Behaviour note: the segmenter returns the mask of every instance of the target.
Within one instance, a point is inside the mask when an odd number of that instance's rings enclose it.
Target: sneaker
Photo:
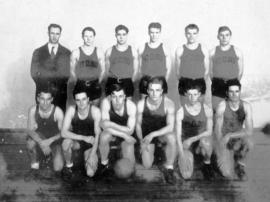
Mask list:
[[[62,179],[65,181],[70,181],[73,175],[72,167],[64,167],[62,171]]]
[[[213,170],[211,164],[204,164],[201,170],[205,180],[212,180],[214,179],[214,175]]]
[[[172,169],[168,169],[164,168],[163,170],[163,174],[166,182],[169,184],[175,185],[174,184],[176,183],[176,179],[174,175],[174,170]]]
[[[28,182],[32,180],[36,180],[37,177],[38,179],[39,173],[39,169],[34,169],[32,168],[25,174],[24,179],[27,183]]]
[[[236,162],[235,171],[236,175],[238,176],[239,180],[244,181],[246,181],[248,178],[245,171],[245,166],[241,164],[237,163]]]

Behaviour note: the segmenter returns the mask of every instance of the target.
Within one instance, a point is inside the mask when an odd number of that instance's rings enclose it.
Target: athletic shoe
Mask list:
[[[239,180],[244,181],[246,181],[248,178],[245,171],[245,166],[241,164],[237,163],[236,162],[235,171],[236,175],[238,176]]]
[[[62,179],[65,181],[70,181],[72,179],[73,175],[72,167],[64,167],[62,171]]]
[[[99,164],[98,169],[94,177],[94,180],[105,179],[107,181],[111,181],[114,176],[114,172],[112,168],[107,164],[108,165]]]
[[[171,169],[164,168],[163,170],[163,174],[166,182],[169,184],[175,185],[174,184],[176,183],[176,179],[174,175],[174,171],[175,170]]]
[[[24,179],[27,183],[28,182],[31,180],[37,180],[35,179],[39,177],[39,169],[34,169],[32,168],[25,174]]]
[[[204,164],[201,170],[205,180],[213,180],[214,178],[214,174],[211,164]]]

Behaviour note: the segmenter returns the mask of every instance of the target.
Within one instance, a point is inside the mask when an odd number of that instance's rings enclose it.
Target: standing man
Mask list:
[[[70,81],[80,83],[86,86],[88,96],[94,105],[99,105],[100,99],[102,92],[101,83],[104,77],[105,71],[104,58],[104,54],[101,49],[96,47],[94,44],[96,34],[95,30],[91,27],[85,27],[82,31],[83,45],[77,49],[72,52],[70,62]]]
[[[52,92],[50,88],[39,88],[37,94],[37,104],[33,106],[29,109],[28,124],[28,130],[27,147],[29,154],[31,162],[31,169],[27,176],[27,180],[38,175],[40,157],[36,147],[39,147],[42,153],[46,156],[52,155],[53,161],[53,167],[55,172],[61,171],[63,167],[63,160],[61,146],[61,140],[60,131],[62,126],[63,118],[63,112],[59,107],[52,104],[54,98]]]
[[[141,94],[148,95],[147,90],[148,86],[147,84],[150,77],[155,76],[161,76],[165,77],[166,81],[168,81],[171,71],[171,64],[170,55],[168,50],[161,41],[160,39],[161,31],[161,24],[157,22],[153,22],[148,25],[149,42],[148,42],[138,50],[139,54],[139,61],[140,73],[142,77],[140,81],[139,88]]]
[[[235,172],[240,180],[244,180],[247,178],[245,170],[245,161],[247,154],[250,149],[252,145],[250,138],[253,132],[253,127],[252,110],[250,104],[240,99],[241,91],[241,85],[238,79],[237,79],[227,81],[227,93],[228,99],[221,101],[217,108],[216,115],[216,120],[215,131],[217,144],[216,150],[217,158],[217,162],[220,170],[224,177],[232,177],[232,163],[230,157],[230,150],[233,154],[234,160],[234,168]]]
[[[211,70],[210,72],[212,79],[212,99],[213,109],[216,110],[217,106],[222,100],[226,98],[226,82],[231,79],[236,79],[241,80],[243,73],[243,57],[241,51],[230,43],[232,33],[229,27],[225,26],[221,26],[218,30],[218,35],[217,37],[219,41],[219,46],[218,46],[210,52],[210,66]]]
[[[134,143],[137,141],[132,136],[134,132],[136,120],[136,106],[131,100],[126,98],[124,87],[119,84],[112,84],[110,96],[108,96],[102,101],[101,108],[102,117],[101,126],[103,130],[101,134],[99,147],[101,158],[101,165],[103,168],[102,170],[109,168],[108,164],[109,162],[108,158],[110,150],[110,143],[114,142],[119,145],[121,145],[122,158],[126,158],[130,160],[131,163],[135,165],[134,148]]]
[[[185,99],[185,95],[187,84],[191,82],[195,84],[200,86],[202,95],[206,94],[206,102],[209,102],[210,106],[211,98],[209,76],[209,57],[208,50],[202,45],[198,41],[199,27],[195,24],[190,24],[185,27],[185,36],[188,42],[182,46],[178,47],[176,51],[176,69],[177,75],[179,80],[178,89],[180,96],[180,101],[182,106],[185,102],[186,103]]]
[[[173,132],[174,128],[175,114],[175,107],[173,101],[168,98],[165,94],[167,91],[167,83],[164,77],[154,77],[149,80],[148,85],[148,96],[147,96],[139,101],[137,107],[137,118],[136,131],[140,144],[141,148],[142,162],[145,168],[151,168],[154,160],[154,151],[158,144],[162,143],[166,144],[165,148],[165,152],[166,160],[163,171],[164,175],[166,181],[171,184],[175,183],[174,170],[173,166],[176,155],[176,140],[175,135]]]
[[[66,107],[67,93],[67,83],[69,75],[69,65],[70,51],[66,48],[59,44],[59,41],[61,34],[62,29],[60,25],[56,24],[49,24],[48,30],[49,42],[43,46],[35,50],[33,53],[31,65],[31,75],[35,83],[36,87],[36,100],[37,98],[37,93],[39,88],[42,88],[42,86],[49,86],[54,89],[55,96],[53,102],[57,106],[58,106],[65,112]]]
[[[212,109],[207,105],[200,102],[199,99],[201,95],[201,87],[198,85],[194,85],[189,83],[186,88],[187,103],[183,104],[177,112],[176,117],[176,132],[179,151],[180,159],[186,159],[186,151],[190,151],[192,156],[195,154],[199,154],[203,156],[203,164],[202,170],[203,174],[206,179],[210,179],[213,177],[212,170],[210,165],[211,161],[212,150],[212,141],[213,115]],[[181,165],[186,163],[184,160],[180,161],[180,170],[182,175],[184,179],[190,178],[193,173],[193,161],[190,169],[187,165]]]
[[[68,108],[64,118],[63,127],[61,133],[62,137],[64,138],[62,146],[66,163],[66,165],[63,170],[63,178],[68,180],[72,178],[73,166],[72,155],[72,151],[80,149],[84,152],[85,167],[87,176],[93,177],[97,169],[98,161],[97,150],[98,146],[99,136],[101,131],[99,126],[101,117],[100,110],[95,106],[90,104],[86,86],[80,83],[77,83],[73,91],[73,95],[75,100],[76,106],[71,106]]]
[[[127,98],[132,98],[134,91],[134,83],[137,77],[138,71],[138,58],[137,51],[129,45],[128,46],[127,41],[129,30],[126,26],[122,25],[118,25],[115,29],[115,35],[117,42],[117,44],[108,49],[105,56],[106,68],[109,75],[106,85],[106,95],[110,95],[110,91],[109,88],[112,84],[116,83],[120,83],[124,86]]]

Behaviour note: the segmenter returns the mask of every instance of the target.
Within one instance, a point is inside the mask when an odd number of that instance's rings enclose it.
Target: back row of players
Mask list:
[[[213,115],[212,108],[202,102],[200,98],[211,87],[206,85],[209,73],[209,61],[208,52],[195,40],[199,30],[195,24],[187,25],[185,30],[188,43],[176,50],[176,61],[179,78],[179,92],[181,99],[181,108],[175,113],[174,102],[165,95],[168,90],[167,83],[171,70],[170,58],[168,52],[159,39],[161,28],[160,23],[150,23],[149,28],[150,42],[137,52],[127,45],[127,38],[128,30],[123,24],[116,27],[117,45],[111,48],[106,52],[105,61],[102,53],[93,45],[95,33],[93,29],[88,27],[83,30],[82,35],[85,44],[71,53],[70,61],[70,76],[66,70],[69,65],[69,51],[61,46],[58,42],[61,32],[61,26],[53,24],[49,26],[49,43],[34,51],[31,68],[31,73],[36,85],[37,104],[30,109],[29,116],[29,137],[27,143],[30,152],[32,173],[37,172],[39,165],[36,150],[37,144],[46,155],[52,153],[54,157],[54,169],[59,172],[63,167],[61,152],[62,148],[66,164],[63,171],[64,176],[72,177],[72,150],[83,148],[87,175],[92,177],[97,169],[103,173],[110,169],[108,165],[109,143],[113,141],[121,144],[123,158],[127,158],[135,164],[134,145],[137,140],[140,144],[143,167],[150,168],[154,160],[154,149],[160,143],[164,143],[166,160],[163,171],[167,183],[174,183],[175,179],[173,173],[175,159],[179,154],[179,165],[182,176],[188,179],[192,174],[192,157],[187,151],[202,154],[204,163],[203,172],[206,178],[212,178],[210,159],[214,144],[217,158],[218,165],[223,176],[232,177],[232,165],[228,156],[228,149],[234,151],[235,171],[239,178],[245,178],[245,157],[251,145],[248,137],[252,134],[252,121],[250,105],[240,99],[241,86],[239,81],[242,75],[243,67],[242,57],[239,51],[230,44],[231,30],[227,27],[220,27],[218,34],[220,45],[211,53],[210,62],[213,76],[212,81],[213,105],[215,102],[215,133],[212,137],[213,125]],[[66,105],[67,78],[76,82],[73,92],[73,96],[76,105],[68,108],[64,117],[63,113]],[[133,84],[138,74],[142,76],[140,83],[140,93],[145,94],[136,106],[128,97],[132,97],[134,89]],[[108,75],[105,91],[106,97],[102,100],[100,109],[94,105],[102,94],[100,82]],[[100,165],[98,169],[98,159],[97,150],[100,154]],[[64,141],[59,145],[61,137]],[[136,136],[133,135],[136,127]]]

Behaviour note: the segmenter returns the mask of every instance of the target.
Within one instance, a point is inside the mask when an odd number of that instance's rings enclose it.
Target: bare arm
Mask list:
[[[105,54],[105,76],[107,77],[109,73],[110,65],[110,60],[109,60],[111,55],[112,47],[108,49]]]
[[[168,81],[170,77],[172,67],[171,60],[171,55],[168,48],[165,46],[163,46],[164,51],[166,59],[166,76],[165,74],[166,81]]]
[[[181,46],[176,49],[175,58],[175,66],[177,77],[178,78],[180,78],[181,74],[180,76],[180,71],[181,65],[180,67],[181,61],[181,56],[183,53],[183,47]]]
[[[238,58],[239,73],[238,77],[239,81],[242,79],[244,68],[243,54],[242,53],[238,48],[235,48],[235,51]]]
[[[138,50],[138,72],[141,76],[142,70],[142,68],[141,70],[142,66],[142,55],[144,51],[145,46],[141,46]]]
[[[79,49],[74,50],[71,54],[70,59],[70,76],[69,80],[73,82],[76,82],[77,78],[76,71],[75,72],[76,68],[76,67],[80,54],[80,53]]]
[[[214,49],[210,51],[209,58],[210,58],[209,61],[209,75],[212,80],[213,76],[213,58],[215,54],[215,47]]]
[[[215,132],[217,140],[220,141],[223,135],[222,134],[222,129],[224,118],[224,114],[226,106],[226,105],[225,101],[221,101],[223,102],[220,102],[218,106],[216,111],[215,124]]]
[[[27,124],[28,134],[34,141],[38,143],[42,142],[42,140],[39,136],[35,131],[37,128],[37,124],[35,119],[35,115],[36,107],[35,105],[33,106],[29,109],[28,116],[28,122]]]
[[[206,81],[209,76],[209,51],[205,48],[207,47],[202,46],[202,51],[204,55],[204,64],[205,70],[204,77]]]
[[[183,150],[182,137],[182,122],[184,115],[183,109],[182,107],[177,111],[176,116],[176,138],[179,150],[179,153],[182,154],[183,154]]]
[[[136,128],[136,134],[139,140],[142,140],[143,138],[141,125],[142,123],[142,117],[144,105],[145,104],[144,102],[145,100],[143,99],[139,101],[137,105],[137,113]]]
[[[92,152],[94,155],[97,151],[98,146],[99,142],[99,137],[101,132],[100,123],[101,119],[101,115],[100,111],[97,107],[93,106],[92,109],[91,114],[92,112],[92,116],[94,120],[94,126],[95,138],[92,149]]]
[[[137,78],[139,69],[138,54],[136,50],[132,48],[133,62],[133,68],[134,68],[133,70],[132,81],[135,82]]]
[[[97,49],[97,54],[98,60],[101,70],[99,78],[99,83],[101,83],[104,78],[106,70],[105,67],[105,60],[103,51],[98,48]]]

